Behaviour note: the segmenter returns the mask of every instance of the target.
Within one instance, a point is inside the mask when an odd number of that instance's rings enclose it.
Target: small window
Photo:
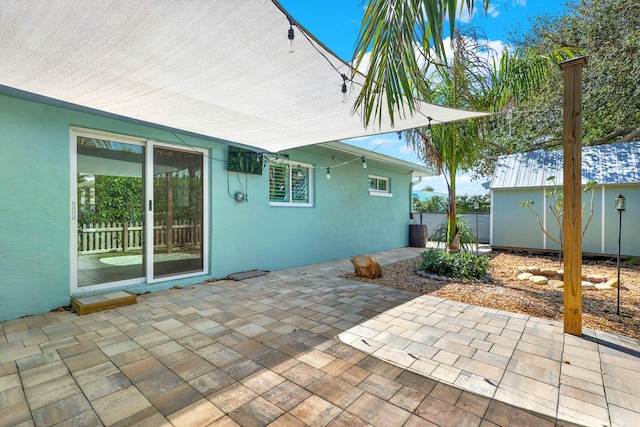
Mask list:
[[[375,176],[369,176],[368,179],[369,194],[372,196],[392,197],[392,194],[390,190],[390,182],[389,178],[385,177]]]
[[[270,162],[269,167],[269,197],[270,205],[275,206],[286,206],[309,207],[313,206],[312,197],[312,165],[288,161],[279,163],[277,162]]]

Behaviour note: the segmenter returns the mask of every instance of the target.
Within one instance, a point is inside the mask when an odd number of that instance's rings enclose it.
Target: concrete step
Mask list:
[[[78,315],[83,315],[117,308],[128,305],[135,304],[137,301],[137,296],[127,291],[118,291],[114,292],[82,297],[73,297],[71,300],[71,304]]]

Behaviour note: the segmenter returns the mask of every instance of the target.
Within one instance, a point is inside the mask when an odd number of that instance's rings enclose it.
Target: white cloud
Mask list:
[[[403,144],[403,145],[399,147],[399,152],[407,154],[414,153],[414,152],[410,146],[408,144],[404,143]]]
[[[500,14],[500,12],[495,4],[490,4],[490,5],[487,11],[487,15],[493,18],[497,18]],[[525,4],[526,2],[526,0],[525,0]]]
[[[460,6],[460,10],[458,12],[457,21],[460,23],[467,24],[471,22],[479,13],[483,13],[483,9],[477,5],[473,9],[471,13],[466,6],[466,2],[461,2]],[[497,18],[501,13],[496,4],[490,4],[486,12],[487,16],[493,18]],[[524,2],[526,7],[526,0],[514,0],[515,2],[520,3]]]
[[[512,0],[512,2],[511,2],[513,6],[525,7],[526,9],[527,4],[527,0]]]

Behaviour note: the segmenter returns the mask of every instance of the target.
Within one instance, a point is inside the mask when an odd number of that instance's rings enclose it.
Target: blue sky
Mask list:
[[[366,3],[359,0],[279,0],[280,4],[286,9],[293,18],[341,58],[347,62],[351,59],[363,16]],[[464,24],[470,21],[472,25],[483,28],[484,33],[494,46],[500,46],[499,42],[506,43],[508,34],[518,29],[524,32],[530,27],[530,18],[540,15],[557,13],[565,9],[565,2],[558,0],[492,0],[487,14],[482,13],[480,8],[476,8],[472,17],[466,13],[461,16],[461,20]],[[417,156],[409,150],[403,140],[399,140],[396,133],[343,141],[367,149],[374,149],[378,152],[421,164]],[[469,174],[460,174],[457,181],[457,194],[484,194],[487,192],[480,185],[482,181],[473,181]],[[424,185],[432,186],[436,192],[446,193],[446,185],[442,177],[434,177],[423,180]],[[481,4],[482,0],[476,0],[476,3]]]

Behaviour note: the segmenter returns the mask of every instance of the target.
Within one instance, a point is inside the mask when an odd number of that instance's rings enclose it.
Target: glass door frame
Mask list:
[[[110,290],[124,289],[132,287],[198,276],[209,275],[209,165],[208,156],[209,150],[195,147],[187,147],[148,139],[126,136],[113,133],[75,127],[70,127],[70,227],[69,231],[70,239],[70,291],[72,296],[87,294]],[[203,263],[202,271],[191,272],[154,278],[153,265],[154,244],[144,244],[145,277],[84,286],[78,285],[78,183],[77,175],[78,171],[77,140],[79,136],[106,140],[123,143],[143,146],[145,150],[145,159],[143,167],[143,174],[145,210],[144,232],[145,242],[153,242],[154,234],[153,221],[154,217],[153,182],[153,157],[154,147],[161,147],[169,150],[196,152],[203,156],[202,181],[202,239],[201,239]]]
[[[151,140],[147,140],[145,156],[146,154],[145,164],[150,166],[145,167],[145,223],[151,226],[145,226],[145,242],[154,242],[154,218],[155,200],[153,199],[154,189],[154,148],[158,147],[175,151],[194,152],[200,153],[203,157],[202,168],[202,222],[201,226],[202,232],[201,244],[202,260],[203,264],[202,271],[190,272],[154,278],[154,245],[145,245],[146,269],[146,283],[150,284],[180,278],[186,278],[205,275],[209,273],[209,244],[209,173],[208,150],[195,147],[187,147]]]

